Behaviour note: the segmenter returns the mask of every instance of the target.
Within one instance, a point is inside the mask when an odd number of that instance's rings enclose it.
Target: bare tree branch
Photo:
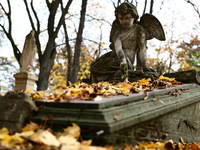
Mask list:
[[[153,8],[154,0],[151,0],[150,7],[150,14],[154,13],[153,12]]]
[[[70,6],[73,0],[69,0],[64,9],[64,13],[62,13],[62,15],[57,26],[54,36],[56,38],[57,35],[60,28],[63,23],[65,18],[64,19],[65,16],[68,12]]]
[[[7,0],[8,8],[8,12],[6,12],[6,11],[2,4],[0,2],[0,5],[1,7],[8,19],[8,32],[2,24],[0,24],[0,26],[3,30],[7,37],[10,41],[13,48],[13,52],[19,64],[20,64],[20,61],[21,53],[17,47],[12,37],[12,28],[11,13],[11,7],[10,2],[11,1]]]
[[[116,9],[115,2],[112,0],[111,1],[112,3],[115,9]]]
[[[6,15],[8,15],[5,9],[1,3],[0,4],[0,5],[3,11]]]
[[[197,13],[200,19],[200,13],[198,7],[193,3],[189,0],[185,0],[186,2],[192,5],[194,9]]]
[[[65,36],[65,44],[67,52],[68,56],[67,54],[68,62],[68,67],[67,80],[65,81],[71,81],[72,76],[71,71],[72,73],[72,58],[71,47],[70,47],[68,34],[65,21],[64,21],[63,25]],[[62,13],[64,13],[64,9],[62,0],[61,1],[61,7]],[[68,82],[67,83],[68,85]]]
[[[147,0],[145,0],[144,11],[143,9],[143,14],[145,14],[147,4]]]
[[[136,8],[138,4],[138,2],[139,1],[135,0]],[[133,0],[132,1],[133,3]]]
[[[37,23],[37,31],[35,31],[35,38],[38,51],[39,59],[41,58],[42,54],[41,49],[41,45],[39,40],[40,28],[40,24],[39,19],[33,5],[33,0],[31,0],[31,8],[36,19]]]
[[[50,4],[49,0],[46,0],[47,7],[50,9]]]
[[[24,3],[28,14],[29,20],[31,24],[32,29],[35,31],[36,31],[33,20],[31,16],[29,8],[27,2],[27,0],[24,0]]]
[[[109,24],[111,26],[112,26],[111,23],[103,19],[94,18],[94,17],[89,15],[89,14],[86,15],[92,19],[92,20],[96,20],[100,22],[105,22]]]

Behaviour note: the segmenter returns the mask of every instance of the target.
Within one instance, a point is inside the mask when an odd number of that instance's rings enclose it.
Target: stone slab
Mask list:
[[[153,99],[155,98],[150,97],[146,100],[141,99],[118,105],[101,109],[75,109],[57,108],[45,107],[41,108],[39,112],[33,116],[33,120],[39,121],[45,116],[49,114],[53,115],[52,119],[52,123],[56,126],[65,126],[74,122],[81,126],[81,128],[88,128],[92,127],[95,132],[103,129],[107,133],[112,133],[122,129],[145,121],[150,120],[177,110],[195,103],[200,102],[200,87],[195,84],[193,84],[189,90],[184,92],[176,97],[174,96],[164,94],[159,96],[159,101]],[[117,116],[117,119],[114,117]]]
[[[24,125],[24,124],[26,121],[27,117],[28,117],[32,114],[32,110],[36,108],[36,106],[34,103],[25,93],[21,92],[9,92],[4,96],[0,96],[0,111],[1,109],[0,118],[0,129],[4,127],[5,127],[10,131],[15,132],[19,132]]]
[[[102,101],[90,101],[76,100],[72,100],[68,102],[36,102],[36,105],[41,106],[39,105],[43,105],[47,107],[56,108],[64,108],[85,109],[102,109],[107,107],[111,107],[117,105],[119,105],[123,103],[128,103],[140,100],[142,100],[147,96],[145,93],[141,92],[142,93],[133,93],[128,95],[130,96],[125,96],[121,95],[113,96],[108,98],[102,97]],[[184,84],[177,87],[173,87],[165,89],[154,89],[153,91],[147,92],[149,98],[164,95],[170,91],[175,91],[175,89],[179,89],[183,88],[184,89],[188,89],[193,88],[197,86],[196,84]]]

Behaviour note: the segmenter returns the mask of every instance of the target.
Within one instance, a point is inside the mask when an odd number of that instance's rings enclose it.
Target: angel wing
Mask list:
[[[158,19],[154,16],[150,14],[144,14],[140,19],[139,25],[140,23],[141,27],[142,25],[145,31],[146,39],[147,40],[149,40],[154,38],[154,37],[159,40],[164,41],[165,39],[165,34],[162,26]]]
[[[111,43],[113,39],[117,30],[121,27],[120,22],[116,19],[115,19],[112,24],[112,26],[110,34],[110,41]]]

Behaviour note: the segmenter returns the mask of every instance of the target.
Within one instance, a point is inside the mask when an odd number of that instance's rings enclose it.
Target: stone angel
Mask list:
[[[146,42],[146,40],[149,40],[155,37],[156,39],[164,41],[165,39],[165,35],[162,26],[156,17],[152,15],[148,14],[144,14],[141,18],[139,23],[137,20],[139,18],[136,7],[132,3],[125,2],[116,8],[115,13],[116,18],[113,23],[110,35],[110,40],[111,44],[110,47],[112,51],[107,53],[102,56],[92,64],[91,69],[92,76],[93,82],[113,80],[119,79],[119,76],[123,80],[129,76],[128,74],[129,70],[134,71],[134,67],[135,57],[137,55],[138,64],[141,64],[142,69],[145,73],[145,71],[152,72],[152,70],[147,65]]]

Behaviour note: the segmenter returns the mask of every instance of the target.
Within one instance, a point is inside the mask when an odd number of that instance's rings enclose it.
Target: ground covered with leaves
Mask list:
[[[68,128],[63,129],[63,132],[53,132],[50,128],[46,129],[44,129],[44,123],[43,125],[39,125],[33,122],[31,122],[28,124],[23,128],[21,133],[9,133],[8,129],[4,128],[0,129],[0,149],[9,150],[14,150],[18,149],[23,150],[114,150],[113,146],[102,147],[98,146],[92,146],[92,139],[86,141],[81,138],[81,134],[80,133],[81,129],[80,128],[77,124],[73,123],[72,122],[72,126],[66,127]],[[126,145],[122,147],[119,147],[118,150],[165,150],[163,149],[172,150],[185,150],[183,149],[199,150],[200,148],[200,143],[197,142],[192,144],[184,143],[182,139],[179,143],[174,142],[171,140],[164,142],[151,142],[151,141],[143,143],[138,143],[138,145]]]

